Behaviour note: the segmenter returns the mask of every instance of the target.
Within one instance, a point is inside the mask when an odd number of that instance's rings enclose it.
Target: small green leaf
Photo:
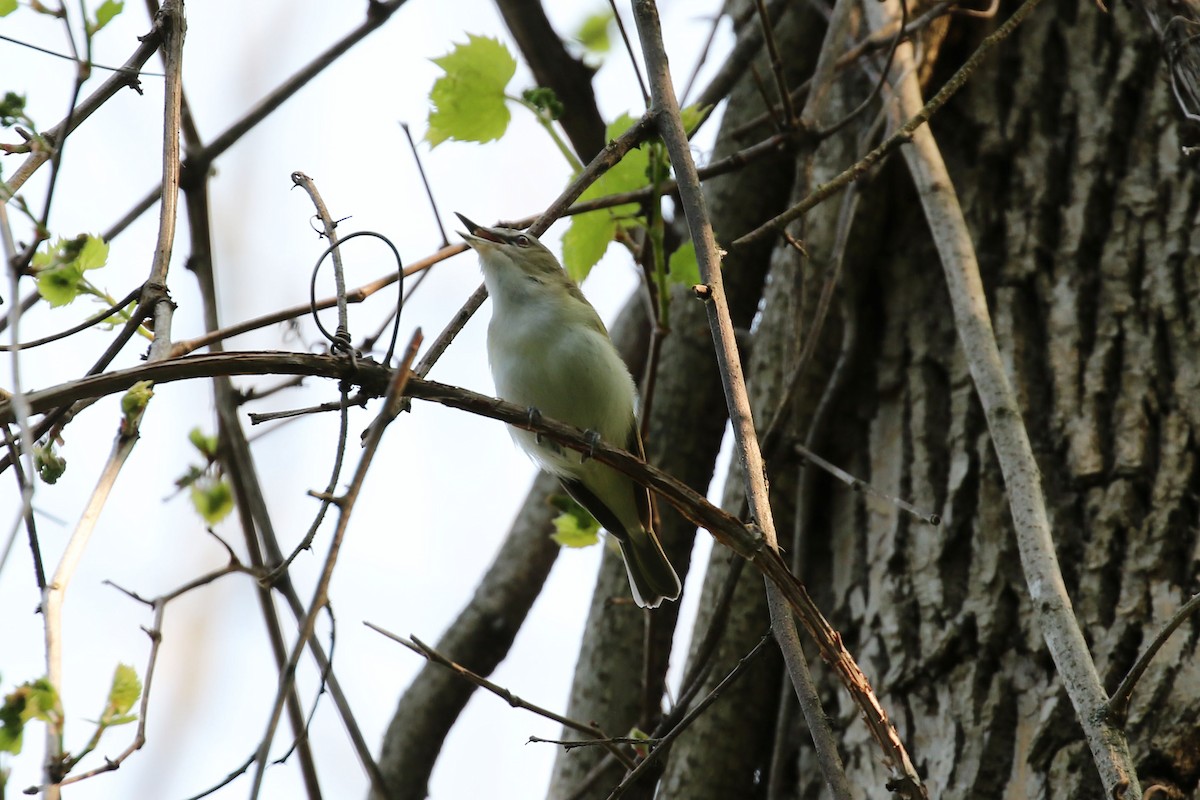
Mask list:
[[[516,62],[504,45],[496,39],[468,34],[468,43],[456,45],[453,51],[433,61],[447,73],[436,81],[430,93],[433,109],[429,112],[426,139],[433,147],[446,140],[485,142],[499,139],[505,132],[511,117],[505,101],[505,88],[515,73]]]
[[[154,395],[152,381],[138,381],[121,398],[121,408],[127,422],[135,424],[139,421],[147,406],[149,401]]]
[[[551,539],[562,547],[580,548],[594,545],[599,542],[600,526],[591,514],[570,497],[563,495],[555,495],[550,498],[550,504],[563,512],[554,519],[555,533],[551,534]]]
[[[650,737],[645,731],[635,726],[627,734],[626,738],[649,741]],[[642,758],[648,757],[649,749],[648,745],[633,744],[632,746],[636,753]]]
[[[574,216],[563,238],[563,260],[565,268],[571,278],[578,283],[584,280],[598,261],[603,257],[617,230],[617,225],[608,211],[604,210]]]
[[[199,427],[194,427],[188,434],[189,442],[206,458],[210,460],[215,459],[218,451],[218,437],[215,435],[207,435],[203,433]]]
[[[29,123],[25,113],[26,97],[8,90],[0,102],[0,127],[10,127],[22,122]],[[5,0],[0,0],[1,4]]]
[[[110,247],[99,237],[85,234],[70,239],[60,238],[45,250],[34,254],[32,265],[38,277],[38,292],[53,308],[71,303],[82,292],[83,271],[104,267]]]
[[[17,6],[17,0],[0,0],[0,17],[6,16],[16,10]]]
[[[670,283],[691,286],[702,283],[693,241],[689,240],[672,253],[668,262],[668,279]]]
[[[142,685],[134,668],[124,664],[118,664],[115,670],[105,709],[101,717],[100,723],[105,726],[118,725],[136,719],[136,715],[129,715],[130,711],[141,695]]]
[[[609,33],[614,17],[611,9],[607,8],[586,17],[576,32],[574,38],[585,50],[597,55],[607,53],[611,47]]]
[[[57,453],[54,443],[51,442],[45,446],[34,446],[34,453],[35,467],[41,480],[48,484],[55,484],[60,477],[64,474],[67,460]]]
[[[211,477],[195,481],[191,487],[191,497],[194,508],[209,525],[216,525],[233,510],[234,504],[232,491],[228,481]]]
[[[92,235],[87,235],[79,238],[83,240],[76,257],[76,262],[82,271],[101,268],[106,264],[110,246],[99,237]]]
[[[693,133],[695,129],[704,118],[712,107],[695,104],[681,110],[680,115],[684,129],[689,136]]]
[[[96,10],[96,20],[87,22],[87,32],[90,37],[103,28],[116,16],[123,10],[124,3],[116,0],[105,0]]]
[[[40,295],[53,307],[59,307],[69,304],[79,295],[83,271],[74,264],[67,264],[59,267],[38,271],[37,288]]]
[[[57,693],[45,678],[22,684],[4,698],[4,702],[0,707],[0,752],[19,754],[22,747],[24,725],[32,719],[55,724],[61,721],[62,716]]]
[[[638,204],[626,204],[618,207],[573,216],[571,224],[563,238],[563,261],[568,274],[577,282],[581,282],[604,254],[616,233],[621,217],[636,214],[639,209]],[[602,196],[638,190],[648,185],[647,171],[649,162],[648,154],[639,148],[626,153],[624,158],[604,174],[581,195],[580,200],[594,199]],[[625,113],[607,127],[606,135],[609,140],[617,138],[638,121]]]
[[[531,89],[526,89],[522,94],[523,98],[538,109],[547,117],[552,120],[558,120],[564,111],[564,106],[558,99],[553,89],[546,87],[536,87]]]

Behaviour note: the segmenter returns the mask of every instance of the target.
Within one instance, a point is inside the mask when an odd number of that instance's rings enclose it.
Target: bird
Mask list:
[[[530,409],[531,418],[538,414],[583,429],[644,458],[637,412],[637,393],[633,378],[612,342],[601,318],[549,249],[533,235],[513,228],[482,226],[457,213],[468,231],[459,233],[479,257],[485,284],[493,303],[487,338],[489,363],[499,398]],[[620,546],[635,603],[645,609],[679,597],[682,585],[654,530],[648,490],[615,469],[525,429],[509,426],[513,440],[545,471],[557,477],[565,491],[596,518]]]

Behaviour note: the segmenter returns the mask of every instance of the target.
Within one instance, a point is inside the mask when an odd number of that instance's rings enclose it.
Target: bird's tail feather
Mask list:
[[[618,539],[627,569],[634,598],[638,605],[645,608],[656,608],[664,599],[675,600],[680,595],[681,585],[678,576],[668,560],[656,535],[651,531],[636,528]]]

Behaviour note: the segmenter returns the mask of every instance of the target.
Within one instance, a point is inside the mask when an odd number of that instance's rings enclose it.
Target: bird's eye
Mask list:
[[[523,234],[516,236],[514,241],[517,246],[524,248],[530,246],[531,242],[530,238]]]

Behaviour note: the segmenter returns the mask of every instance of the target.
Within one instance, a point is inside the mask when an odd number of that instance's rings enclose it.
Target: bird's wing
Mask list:
[[[639,520],[646,531],[652,531],[652,510],[650,502],[649,490],[637,483],[633,484]],[[626,443],[626,449],[645,461],[644,447],[640,434],[640,427],[637,419],[635,416]]]

